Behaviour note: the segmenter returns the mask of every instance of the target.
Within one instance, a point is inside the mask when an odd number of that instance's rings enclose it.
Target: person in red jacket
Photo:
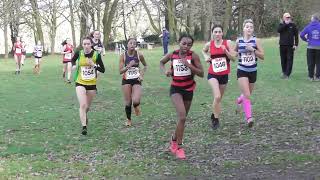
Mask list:
[[[228,75],[230,72],[230,60],[234,60],[235,54],[233,47],[230,47],[230,41],[223,39],[223,27],[220,25],[215,25],[212,29],[212,40],[206,44],[203,50],[203,54],[206,60],[210,65],[208,71],[208,77],[207,77],[209,85],[211,86],[212,92],[214,98],[212,106],[212,112],[211,116],[212,126],[213,129],[217,129],[219,126],[219,116],[221,112],[221,100],[226,88],[228,81]]]
[[[195,75],[202,77],[204,75],[202,66],[200,60],[199,56],[194,52],[190,50],[193,45],[193,38],[188,35],[182,35],[179,39],[179,44],[180,48],[171,53],[167,53],[160,61],[160,68],[164,74],[168,77],[172,76],[172,81],[170,89],[170,93],[171,99],[176,110],[178,120],[175,132],[172,136],[170,143],[170,150],[177,158],[182,159],[186,158],[184,149],[182,147],[182,140],[184,132],[186,118],[192,103],[193,95],[196,85],[194,78]],[[165,64],[170,61],[170,68],[168,69],[165,68]]]
[[[63,55],[63,77],[64,81],[67,73],[67,83],[71,83],[71,73],[72,67],[71,60],[74,52],[73,48],[74,49],[73,45],[71,43],[71,39],[67,38],[62,44],[63,46],[61,54]]]
[[[20,74],[21,68],[22,51],[23,45],[19,36],[17,38],[16,36],[16,41],[13,46],[14,60],[15,58],[16,65],[16,69],[15,74]]]

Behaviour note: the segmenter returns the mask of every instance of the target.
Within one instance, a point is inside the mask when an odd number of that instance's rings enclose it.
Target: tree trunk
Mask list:
[[[76,44],[75,27],[74,19],[73,6],[73,2],[72,0],[68,0],[69,4],[70,16],[70,22],[72,34],[72,38],[74,47],[77,47]]]
[[[173,0],[167,0],[167,6],[169,26],[169,29],[170,35],[173,37],[169,39],[172,41],[173,40],[177,41],[178,40],[178,36],[179,36],[177,31],[176,24],[174,16],[175,10],[175,1]]]
[[[244,11],[243,4],[244,4],[243,0],[240,0],[239,6],[240,6],[239,10],[238,25],[238,32],[242,34],[243,25],[242,24],[244,20]]]
[[[156,33],[158,34],[162,33],[161,32],[160,28],[162,27],[157,28],[155,24],[153,19],[152,18],[149,8],[148,9],[147,5],[144,0],[142,0],[142,3],[144,8],[147,13],[148,17],[149,20],[151,25]]]
[[[101,11],[100,0],[97,1],[100,3],[98,3],[96,7],[97,7],[97,30],[100,31],[101,25],[101,13],[100,15]]]
[[[5,51],[4,58],[8,58],[9,51],[8,50],[8,26],[6,21],[4,24],[4,41]]]
[[[7,59],[8,57],[9,52],[8,49],[8,19],[9,15],[10,14],[6,13],[5,12],[4,17],[5,15],[3,23],[4,39],[4,45],[5,51],[4,58]],[[9,6],[7,6],[8,4],[8,0],[4,0],[3,3],[3,9],[7,9],[5,8]]]
[[[223,21],[223,29],[225,33],[227,33],[229,28],[230,21],[232,13],[232,10],[233,0],[225,0],[226,4],[226,5]]]
[[[206,23],[207,19],[207,16],[203,14],[201,16],[200,27],[201,25],[201,33],[203,37],[203,40],[207,41],[208,39],[206,35],[207,29]]]
[[[123,29],[124,33],[125,41],[127,41],[126,29],[126,25],[125,12],[124,4],[123,0],[122,1],[122,11],[123,25]]]
[[[98,3],[99,0],[95,1],[97,0],[91,0],[91,6],[89,11],[91,18],[93,30],[96,30],[96,26],[95,22],[96,24],[95,19],[95,15],[96,7],[100,5],[95,4]]]
[[[19,16],[17,14],[20,12],[16,11],[21,7],[17,6],[20,4],[16,1],[14,1],[13,4],[13,9],[12,11],[8,11],[10,12],[9,15],[9,19],[12,21],[9,21],[10,32],[11,36],[11,40],[12,46],[13,46],[15,42],[15,38],[19,35]],[[12,50],[11,48],[10,53]]]
[[[37,37],[36,41],[40,40],[43,46],[44,46],[44,40],[42,28],[41,23],[39,10],[38,5],[36,0],[30,0],[31,5],[32,7],[32,11],[33,9],[32,15],[35,21],[36,31]]]
[[[110,39],[111,26],[114,16],[114,15],[116,11],[119,0],[114,0],[109,11],[109,2],[106,2],[105,11],[104,9],[103,23],[103,27],[104,42],[103,42],[105,47],[107,47],[108,44]]]
[[[187,28],[187,32],[192,36],[194,36],[194,22],[193,24],[194,18],[194,12],[193,8],[195,5],[194,0],[191,0],[187,5],[188,12],[187,17],[187,27],[190,27],[188,28]]]
[[[57,26],[57,5],[56,0],[54,0],[52,4],[52,15],[51,20],[50,35],[51,51],[51,55],[53,55],[55,50],[55,41]]]
[[[80,45],[82,41],[82,37],[83,38],[89,33],[87,29],[88,23],[87,25],[88,21],[88,15],[87,6],[88,0],[82,0],[80,4],[80,13],[81,11],[80,16]]]

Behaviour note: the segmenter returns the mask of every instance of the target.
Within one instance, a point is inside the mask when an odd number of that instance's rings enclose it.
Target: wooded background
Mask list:
[[[16,36],[20,36],[21,27],[27,28],[27,31],[33,34],[34,42],[40,41],[49,47],[48,51],[53,53],[55,48],[56,42],[57,29],[64,23],[68,23],[71,29],[72,34],[70,36],[75,46],[79,45],[80,39],[88,34],[91,30],[100,30],[103,34],[103,42],[106,47],[110,47],[109,44],[115,40],[125,40],[129,37],[145,37],[151,41],[157,41],[162,28],[164,26],[170,31],[172,43],[176,40],[180,33],[186,32],[194,36],[196,40],[208,40],[210,37],[210,27],[214,24],[222,24],[227,37],[232,38],[237,37],[242,30],[242,23],[244,19],[251,18],[255,24],[255,33],[260,37],[266,37],[276,35],[276,28],[284,12],[289,12],[300,29],[310,21],[310,16],[320,10],[320,0],[210,0],[13,0],[0,0],[0,27],[3,32],[3,39],[5,50],[5,56],[7,57]],[[50,42],[44,43],[44,36],[48,36]],[[75,34],[79,34],[78,38]]]

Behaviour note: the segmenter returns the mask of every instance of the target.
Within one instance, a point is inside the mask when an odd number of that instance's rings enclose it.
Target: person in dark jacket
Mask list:
[[[307,56],[308,72],[308,76],[311,81],[316,80],[316,81],[320,81],[320,19],[319,14],[316,14],[312,15],[311,21],[303,30],[300,34],[301,39],[304,41],[308,42],[307,51]],[[316,68],[316,74],[315,71],[315,66]],[[314,73],[315,75],[315,80],[314,77]]]
[[[282,76],[283,79],[287,79],[290,77],[292,70],[293,63],[294,51],[297,47],[299,42],[299,38],[298,30],[296,26],[292,21],[291,16],[289,13],[284,13],[282,20],[277,30],[280,35],[279,43],[280,47],[280,52],[282,71],[283,75]]]
[[[164,54],[165,56],[168,52],[168,47],[169,43],[170,35],[166,28],[163,28],[162,34],[158,37],[162,38],[162,39]]]

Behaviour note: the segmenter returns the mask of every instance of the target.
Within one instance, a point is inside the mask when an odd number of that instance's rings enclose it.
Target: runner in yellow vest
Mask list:
[[[76,70],[74,78],[76,88],[76,92],[80,107],[79,109],[80,119],[82,126],[82,134],[85,135],[87,134],[87,127],[88,121],[87,114],[92,101],[96,94],[97,89],[96,86],[97,75],[97,71],[104,73],[105,71],[104,65],[101,59],[100,54],[95,51],[91,48],[92,43],[90,38],[83,38],[82,44],[83,50],[77,51],[73,57],[71,61],[73,66],[72,70]]]

